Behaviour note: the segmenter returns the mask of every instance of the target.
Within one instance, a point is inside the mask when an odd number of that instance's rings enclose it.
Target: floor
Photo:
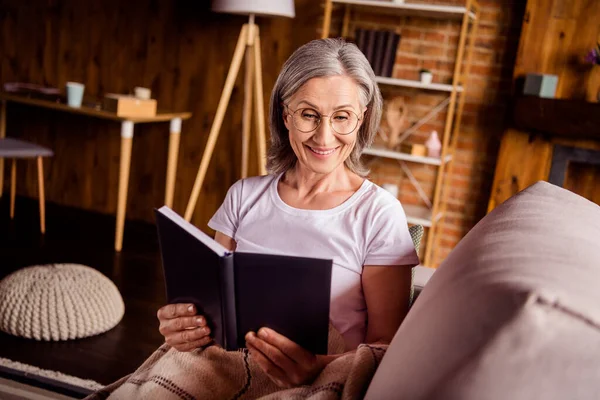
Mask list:
[[[158,329],[156,311],[165,301],[164,284],[154,225],[140,222],[126,222],[123,251],[118,255],[113,248],[115,220],[114,216],[98,214],[72,208],[47,204],[47,233],[43,237],[39,232],[38,206],[35,200],[17,197],[15,219],[10,221],[8,198],[6,193],[0,200],[0,279],[20,268],[33,265],[52,263],[80,263],[97,269],[113,281],[119,289],[125,302],[125,315],[121,322],[109,332],[90,338],[63,342],[42,342],[14,337],[0,331],[0,356],[5,358],[106,384],[134,371],[163,341]]]
[[[12,380],[6,379],[0,377],[0,399],[5,400],[71,400],[79,398],[77,397],[73,397],[36,387]]]

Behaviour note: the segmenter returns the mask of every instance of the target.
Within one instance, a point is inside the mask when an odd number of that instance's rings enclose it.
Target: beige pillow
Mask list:
[[[432,277],[396,334],[372,381],[366,399],[533,399],[600,399],[600,207],[573,193],[545,182],[539,182],[509,199],[480,221],[462,240]]]

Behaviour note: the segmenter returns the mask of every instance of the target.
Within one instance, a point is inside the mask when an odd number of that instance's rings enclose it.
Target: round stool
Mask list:
[[[95,269],[77,264],[51,264],[40,266],[33,266],[18,270],[0,281],[0,330],[12,335],[38,340],[55,341],[83,338],[106,332],[118,324],[124,315],[124,303],[118,290],[112,281]]]

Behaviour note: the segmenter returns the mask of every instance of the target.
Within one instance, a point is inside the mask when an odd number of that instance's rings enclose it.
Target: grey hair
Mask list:
[[[358,132],[355,146],[345,162],[346,167],[364,178],[369,172],[360,159],[362,153],[365,148],[371,145],[378,130],[382,112],[382,97],[375,79],[375,74],[366,58],[357,46],[340,38],[329,38],[311,41],[297,49],[284,64],[273,89],[270,101],[269,120],[271,135],[271,142],[267,156],[267,168],[270,173],[275,174],[282,173],[292,168],[298,160],[289,141],[289,133],[284,123],[283,116],[283,104],[292,96],[311,78],[346,75],[353,79],[358,84],[360,107],[367,107],[362,124]]]

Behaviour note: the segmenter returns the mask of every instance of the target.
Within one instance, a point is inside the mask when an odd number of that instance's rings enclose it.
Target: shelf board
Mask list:
[[[431,227],[433,222],[432,212],[429,208],[425,206],[413,205],[409,204],[407,205],[403,204],[402,206],[405,212],[407,218],[407,222],[411,224],[417,224],[421,225],[425,227]],[[442,214],[438,213],[435,219],[436,222],[441,218]]]
[[[363,151],[363,154],[388,158],[423,164],[435,165],[439,166],[442,164],[442,160],[440,158],[421,156],[417,156],[406,153],[395,151],[379,146],[373,146],[375,147],[368,148]],[[444,163],[451,161],[452,157],[451,155],[447,155],[444,160]]]
[[[399,14],[427,17],[454,19],[461,19],[467,11],[466,7],[437,4],[405,3],[400,3],[391,1],[375,0],[332,0],[333,3],[344,4],[369,8],[378,8],[384,10],[392,11]],[[469,16],[473,21],[475,18],[475,14],[469,11]]]
[[[416,80],[412,80],[402,79],[383,77],[377,76],[375,80],[379,83],[389,85],[405,87],[418,88],[422,89],[438,91],[451,92],[454,90],[453,86],[449,84],[444,84],[436,83],[426,84]],[[463,92],[464,89],[461,85],[456,87],[457,92]]]

